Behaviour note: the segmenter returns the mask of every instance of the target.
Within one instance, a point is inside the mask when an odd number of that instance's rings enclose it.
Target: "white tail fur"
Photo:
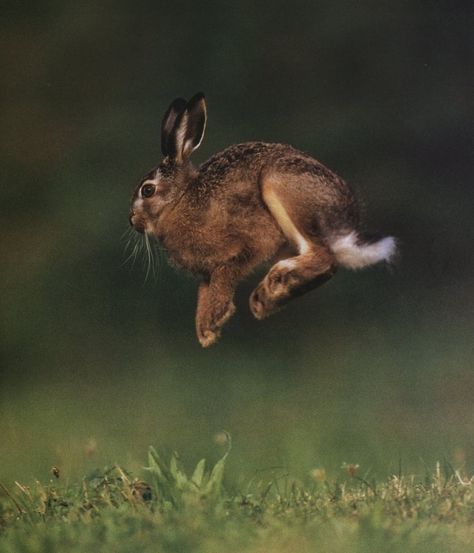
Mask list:
[[[351,269],[360,269],[373,264],[383,261],[389,262],[396,253],[396,242],[394,238],[389,236],[380,239],[372,243],[366,242],[358,236],[357,232],[353,231],[347,234],[335,237],[329,242],[329,246],[339,264]]]

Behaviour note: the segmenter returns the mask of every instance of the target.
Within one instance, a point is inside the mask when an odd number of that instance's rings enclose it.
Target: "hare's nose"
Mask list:
[[[138,232],[143,234],[145,231],[145,227],[144,223],[140,219],[136,219],[136,215],[134,211],[132,209],[129,213],[129,221],[131,226]]]

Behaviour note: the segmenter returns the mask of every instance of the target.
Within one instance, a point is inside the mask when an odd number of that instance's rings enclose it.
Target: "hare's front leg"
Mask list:
[[[208,347],[217,341],[220,335],[220,329],[235,311],[235,306],[233,302],[233,298],[237,281],[235,271],[230,268],[225,266],[221,266],[212,273],[208,281],[202,281],[199,286],[198,295],[198,302],[196,316],[196,329],[198,340],[203,347]]]

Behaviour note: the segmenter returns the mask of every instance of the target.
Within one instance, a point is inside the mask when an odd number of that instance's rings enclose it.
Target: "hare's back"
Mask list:
[[[345,194],[350,192],[348,185],[337,175],[311,156],[289,145],[277,143],[253,142],[247,142],[231,146],[209,158],[199,169],[199,177],[202,185],[216,185],[232,184],[235,180],[253,180],[258,181],[263,174],[270,173],[278,173],[294,177],[299,177],[301,181],[305,180],[317,185],[322,189],[327,188]]]
[[[356,201],[351,187],[340,177],[311,156],[288,145],[276,143],[248,142],[231,146],[213,156],[200,167],[200,175],[201,191],[205,191],[211,195],[229,194],[230,190],[245,189],[250,193],[254,191],[259,194],[259,187],[266,177],[278,180],[282,191],[299,204],[304,204],[315,214],[323,215],[323,212],[331,212],[332,218],[348,220],[355,223],[358,217]]]

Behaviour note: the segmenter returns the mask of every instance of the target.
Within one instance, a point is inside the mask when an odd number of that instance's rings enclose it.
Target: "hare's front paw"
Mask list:
[[[214,344],[220,338],[220,329],[233,314],[235,311],[235,305],[231,302],[222,308],[204,313],[201,320],[197,322],[197,333],[198,339],[201,345],[206,348]]]
[[[294,268],[292,262],[287,259],[276,264],[262,281],[251,294],[249,303],[251,311],[256,318],[260,320],[276,312],[285,301],[291,297],[291,291],[297,283],[297,277],[293,270]]]
[[[214,332],[210,330],[206,330],[202,332],[198,332],[198,339],[202,347],[206,348],[212,345],[217,341],[220,336],[220,332]]]

